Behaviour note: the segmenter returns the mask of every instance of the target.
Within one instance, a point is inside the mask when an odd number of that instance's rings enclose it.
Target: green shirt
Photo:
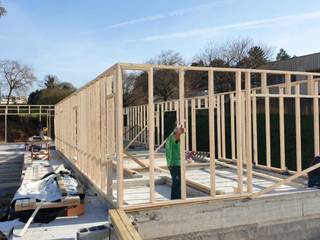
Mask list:
[[[180,142],[177,142],[174,135],[171,135],[168,139],[166,143],[165,148],[166,154],[167,166],[180,166]]]

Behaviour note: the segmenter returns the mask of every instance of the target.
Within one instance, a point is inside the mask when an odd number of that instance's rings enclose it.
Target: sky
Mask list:
[[[195,55],[210,42],[221,44],[229,40],[240,38],[250,38],[254,41],[274,48],[276,53],[280,48],[284,48],[289,54],[299,56],[320,51],[320,0],[185,0],[163,0],[159,1],[143,0],[108,0],[0,0],[7,11],[7,16],[0,18],[0,59],[17,60],[32,67],[37,77],[41,81],[47,73],[57,75],[60,80],[70,82],[78,88],[117,62],[126,62],[143,63],[148,59],[157,55],[163,50],[173,50],[180,53],[190,63]]]

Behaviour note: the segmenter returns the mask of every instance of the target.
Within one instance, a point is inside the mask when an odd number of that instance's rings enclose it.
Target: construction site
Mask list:
[[[13,239],[213,239],[249,239],[319,239],[320,207],[320,192],[318,187],[308,187],[308,175],[319,171],[320,163],[311,161],[320,154],[319,129],[319,89],[320,73],[276,70],[118,63],[112,66],[72,94],[53,106],[8,105],[1,108],[0,114],[5,118],[5,142],[7,138],[7,116],[12,115],[36,115],[44,119],[46,130],[44,135],[30,137],[26,143],[13,145],[7,143],[1,144],[1,151],[16,160],[20,153],[22,161],[12,160],[19,165],[13,186],[16,192],[7,213],[8,223],[15,225],[5,233]],[[180,139],[180,199],[171,199],[170,195],[173,181],[166,161],[166,143],[177,127],[185,129]],[[129,72],[145,73],[147,77],[147,100],[146,104],[123,106],[123,85]],[[154,94],[154,74],[158,71],[171,71],[176,74],[178,83],[177,98],[166,101],[156,101]],[[207,90],[189,97],[186,75],[201,72],[207,76]],[[228,91],[219,88],[216,80],[223,74]],[[4,174],[8,169],[0,170],[3,183],[9,176]],[[0,165],[7,166],[11,159],[5,156]],[[205,142],[208,148],[200,146],[199,142]],[[205,125],[199,118],[207,118]]]

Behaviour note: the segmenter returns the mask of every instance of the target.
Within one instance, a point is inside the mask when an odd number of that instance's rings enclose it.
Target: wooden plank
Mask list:
[[[283,185],[287,184],[305,174],[320,167],[320,163],[318,163],[308,168],[289,177],[270,186],[258,192],[251,195],[250,198],[253,199],[254,199],[266,193],[270,192],[276,188],[282,185]]]
[[[112,223],[115,229],[116,234],[119,239],[122,240],[140,240],[142,239],[133,226],[129,219],[125,214],[124,212],[122,215],[123,210],[119,209],[110,209],[109,211],[109,215]]]
[[[282,170],[284,170],[286,169],[285,156],[285,137],[284,118],[284,99],[281,95],[281,97],[279,97],[279,128],[280,146],[280,166]],[[281,88],[280,87],[279,92],[282,96],[283,92],[283,88]]]
[[[183,135],[180,139],[180,160],[181,180],[181,198],[185,200],[187,196],[186,191],[186,178],[185,174],[186,170],[185,165],[185,138]],[[178,121],[180,126],[182,126],[185,130],[185,114],[184,97],[184,74],[185,74],[183,70],[180,70],[179,73],[179,121]]]
[[[252,130],[251,115],[251,73],[246,71],[245,76],[245,88],[246,94],[245,92],[246,101],[246,105],[245,109],[246,109],[245,113],[246,117],[245,116],[246,142],[246,162],[247,182],[247,191],[252,194],[253,190],[252,169],[252,133],[251,128]]]
[[[235,139],[235,124],[234,107],[234,95],[232,92],[230,95],[230,127],[231,135],[230,133],[231,139],[231,157],[232,159],[236,159]]]
[[[197,150],[196,135],[196,112],[195,103],[195,99],[192,99],[191,102],[191,123],[192,131],[191,129],[192,133],[191,133],[192,135],[192,151],[196,151]]]
[[[253,141],[253,160],[255,165],[258,164],[258,149],[257,132],[257,117],[256,96],[256,92],[254,89],[252,92],[252,123]]]
[[[221,95],[221,99],[220,103],[221,107],[221,137],[222,153],[222,158],[226,158],[226,143],[225,136],[226,138],[225,123],[225,95]]]
[[[29,218],[27,222],[24,226],[20,233],[14,234],[20,237],[24,236],[24,235],[27,230],[29,226],[33,221],[36,215],[40,209],[42,205],[41,203],[34,211],[30,218]]]
[[[319,143],[319,99],[315,97],[313,99],[313,115],[314,133],[314,155],[317,156],[320,154]],[[314,91],[318,89],[318,81],[315,81],[314,84],[314,88],[313,93],[314,95],[318,95],[318,91]]]
[[[285,73],[285,93],[287,94],[291,94],[291,74],[287,73]]]
[[[266,146],[265,144],[266,150],[266,164],[269,168],[271,165],[271,149],[270,130],[270,107],[269,98],[267,97],[265,97],[265,128]],[[267,75],[266,73],[262,73],[261,76],[261,81],[262,93],[265,94],[269,94],[269,90],[267,87]]]
[[[300,106],[300,96],[299,98],[300,90],[300,86],[298,83],[295,87],[295,96],[296,94],[295,101],[295,119],[296,137],[296,160],[297,172],[301,172],[302,168],[301,155],[301,125]]]
[[[117,205],[120,209],[123,205],[123,196],[124,192],[123,185],[123,104],[122,83],[122,70],[121,68],[118,64],[117,67],[116,90],[116,106],[115,110],[116,120],[116,143],[115,145],[117,161]]]
[[[149,184],[150,190],[149,195],[150,193],[150,197],[149,199],[151,203],[155,203],[155,190],[154,169],[154,138],[155,140],[154,131],[154,108],[153,77],[153,70],[151,67],[148,72],[148,136],[149,156],[149,164],[150,162],[149,169]]]
[[[209,141],[210,161],[210,195],[215,197],[216,193],[216,189],[215,172],[215,129],[214,124],[215,126],[214,119],[214,108],[215,104],[214,99],[215,101],[214,94],[214,75],[213,71],[209,71],[208,74],[208,85],[209,105]]]
[[[216,99],[217,103],[216,101],[217,107],[217,141],[218,159],[221,159],[222,157],[222,153],[221,148],[222,150],[221,143],[221,113],[220,102],[220,98],[218,95]]]
[[[239,193],[243,193],[243,175],[242,150],[241,146],[242,138],[242,107],[241,100],[242,102],[241,83],[241,72],[237,70],[236,75],[236,125],[237,129],[236,129],[237,149],[237,170],[238,182],[237,180],[238,185],[238,189],[237,189]]]

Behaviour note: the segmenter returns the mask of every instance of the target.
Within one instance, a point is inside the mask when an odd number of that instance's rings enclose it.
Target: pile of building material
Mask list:
[[[27,222],[25,231],[21,231],[22,236],[31,222],[47,223],[59,216],[78,216],[84,214],[84,198],[85,196],[83,187],[79,181],[72,175],[71,171],[65,168],[61,162],[55,162],[55,160],[34,160],[32,156],[32,152],[26,151],[24,159],[24,168],[22,172],[22,183],[14,196],[7,213],[6,220],[7,220],[13,224],[17,221],[21,224]]]
[[[30,150],[32,159],[45,159],[49,160],[50,156],[50,148],[52,140],[51,138],[43,135],[39,135],[41,136],[33,136],[29,138],[28,137],[28,141],[26,144],[26,149],[29,150]]]

